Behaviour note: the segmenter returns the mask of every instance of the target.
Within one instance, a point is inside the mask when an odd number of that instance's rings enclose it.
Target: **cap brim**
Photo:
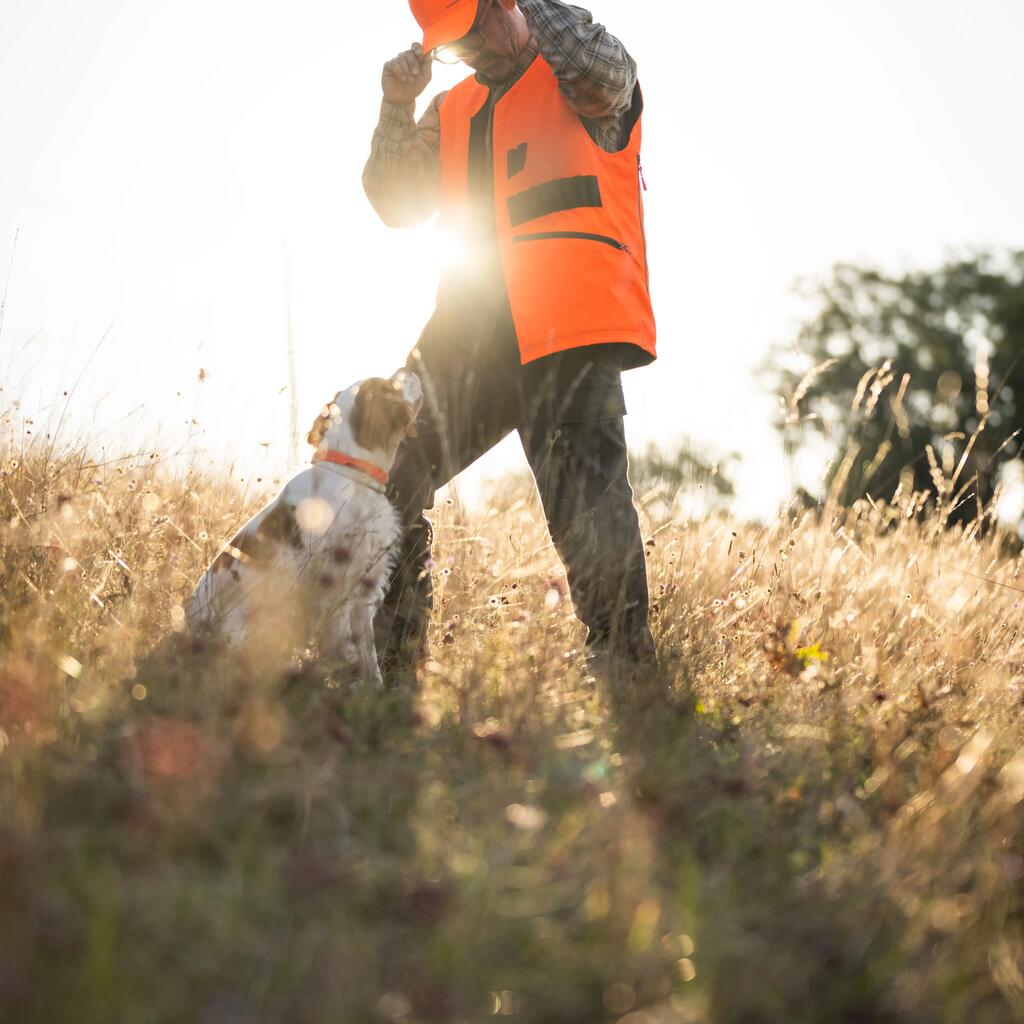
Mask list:
[[[479,6],[479,0],[475,2],[466,4],[455,10],[428,27],[425,31],[422,45],[424,50],[429,52],[440,46],[453,42],[463,37],[471,30],[476,18]]]

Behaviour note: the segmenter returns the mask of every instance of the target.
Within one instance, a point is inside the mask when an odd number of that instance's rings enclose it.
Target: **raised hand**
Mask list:
[[[409,50],[404,51],[384,65],[382,76],[382,87],[384,99],[395,105],[401,106],[414,102],[430,82],[432,77],[432,60],[429,53],[424,52],[420,43],[414,42]]]

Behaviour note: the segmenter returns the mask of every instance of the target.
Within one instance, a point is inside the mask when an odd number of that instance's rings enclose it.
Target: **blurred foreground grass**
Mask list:
[[[915,496],[763,526],[667,519],[659,501],[642,502],[661,673],[630,692],[607,692],[587,675],[565,585],[532,494],[476,516],[448,505],[438,509],[434,654],[417,691],[398,687],[381,696],[347,692],[314,663],[271,677],[258,659],[223,662],[183,639],[181,602],[209,560],[254,507],[233,484],[163,475],[151,458],[95,467],[82,452],[52,457],[5,450],[0,465],[0,1019],[21,1021],[388,1022],[660,1022],[1009,1021],[1024,1019],[1024,818],[1024,628],[1022,563],[995,529],[982,538],[913,518]]]

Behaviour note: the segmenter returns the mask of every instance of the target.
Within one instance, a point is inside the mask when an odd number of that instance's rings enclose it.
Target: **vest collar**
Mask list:
[[[389,480],[388,472],[376,465],[365,460],[334,450],[325,449],[316,452],[313,457],[313,464],[324,463],[341,469],[344,475],[349,476],[353,479],[383,493]]]

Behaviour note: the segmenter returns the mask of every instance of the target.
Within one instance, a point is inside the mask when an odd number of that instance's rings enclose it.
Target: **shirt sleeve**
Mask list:
[[[537,43],[540,51],[558,79],[560,91],[570,106],[584,118],[616,124],[619,118],[630,110],[637,78],[637,65],[620,41],[599,24],[595,24],[589,11],[555,0],[517,0]]]
[[[447,92],[442,92],[433,99],[417,124],[413,104],[401,107],[382,101],[380,117],[372,138],[370,156],[364,168],[362,180],[365,193],[376,212],[387,225],[393,227],[413,227],[425,221],[437,210],[439,201],[440,133],[440,106]]]

